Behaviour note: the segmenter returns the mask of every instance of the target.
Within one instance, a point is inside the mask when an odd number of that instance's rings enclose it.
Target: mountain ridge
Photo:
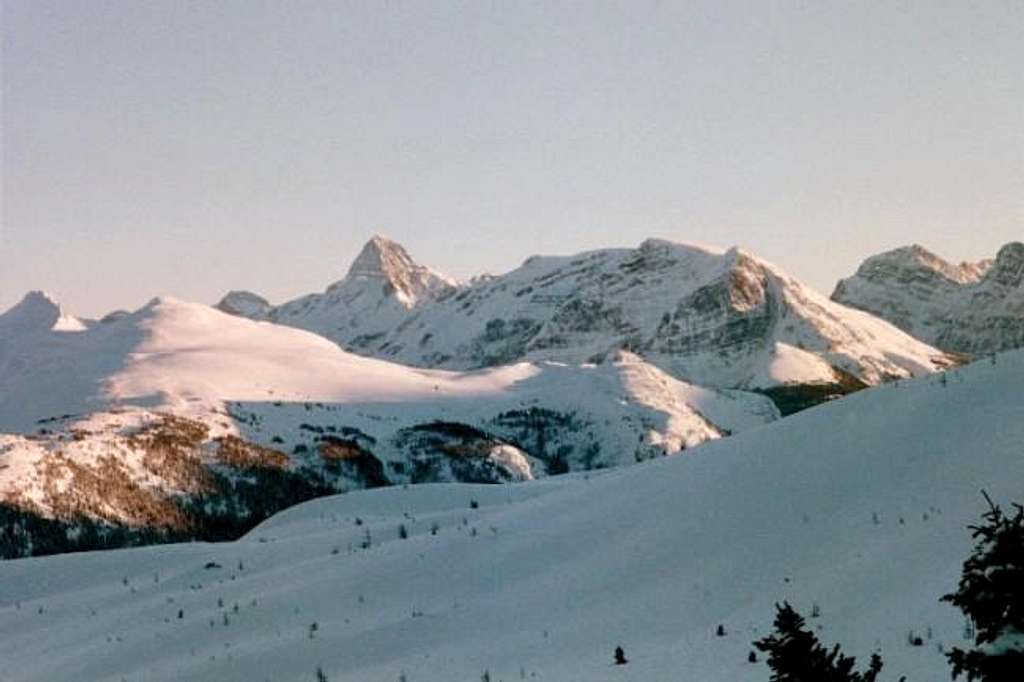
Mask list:
[[[994,258],[955,266],[920,246],[903,247],[872,256],[864,261],[854,275],[839,281],[831,296],[833,300],[874,314],[931,344],[952,352],[980,355],[1024,346],[1024,242],[1009,242],[1000,248]]]
[[[648,238],[636,248],[599,249],[568,256],[531,256],[518,269],[456,287],[385,317],[365,310],[361,327],[340,298],[308,314],[298,307],[272,317],[272,321],[314,330],[350,350],[415,366],[466,370],[521,361],[593,362],[621,348],[639,354],[679,379],[723,388],[768,389],[796,385],[830,386],[843,393],[851,378],[863,385],[934,371],[956,364],[957,359],[916,340],[884,322],[832,302],[741,247],[723,249]]]

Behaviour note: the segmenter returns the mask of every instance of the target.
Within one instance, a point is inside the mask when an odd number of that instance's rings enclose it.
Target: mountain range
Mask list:
[[[597,362],[625,348],[678,379],[713,387],[774,392],[784,410],[807,391],[813,403],[824,386],[833,395],[889,380],[933,372],[956,364],[959,359],[917,340],[875,317],[832,302],[772,265],[736,247],[725,251],[652,239],[633,249],[606,249],[563,257],[534,257],[505,275],[482,277],[462,286],[415,263],[401,246],[378,235],[366,245],[347,276],[322,294],[307,296],[278,307],[244,305],[257,295],[234,291],[217,305],[221,310],[307,329],[332,340],[353,352],[421,367],[471,370],[522,361]],[[409,288],[408,281],[432,284]]]
[[[969,360],[959,349],[940,350],[872,314],[829,299],[741,248],[723,250],[649,239],[635,249],[605,249],[564,257],[533,257],[510,273],[460,283],[415,262],[402,246],[376,235],[363,248],[344,278],[318,293],[276,306],[250,292],[230,292],[215,308],[162,296],[134,312],[117,311],[98,321],[76,317],[43,292],[32,292],[0,317],[0,472],[0,557],[185,539],[230,539],[290,504],[332,493],[414,483],[500,483],[609,468],[679,453],[863,388],[947,370]],[[960,325],[961,334],[982,337],[993,317],[1019,323],[1020,245],[1010,244],[991,262],[951,267],[915,248],[875,257],[837,288],[836,299],[861,291],[915,291],[936,309],[944,291],[959,300],[970,287],[972,320]],[[914,288],[897,278],[876,274],[917,272]],[[1012,332],[1000,343],[1013,346]]]

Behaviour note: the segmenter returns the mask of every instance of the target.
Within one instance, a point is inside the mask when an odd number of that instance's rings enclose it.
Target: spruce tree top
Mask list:
[[[1024,668],[1024,508],[1014,503],[1015,512],[1011,517],[1007,515],[984,493],[990,509],[983,514],[984,524],[970,527],[976,546],[964,564],[957,591],[941,598],[959,608],[976,626],[975,648],[968,651],[954,649],[948,656],[953,668],[954,678],[966,671],[968,681],[981,680],[987,682],[1020,681]]]
[[[861,673],[853,671],[855,659],[842,654],[837,644],[830,651],[823,647],[813,633],[805,629],[805,620],[787,602],[781,605],[776,604],[775,633],[753,643],[756,648],[768,654],[768,664],[773,672],[771,682],[874,682],[882,667],[882,661],[877,654],[873,655],[867,672]]]

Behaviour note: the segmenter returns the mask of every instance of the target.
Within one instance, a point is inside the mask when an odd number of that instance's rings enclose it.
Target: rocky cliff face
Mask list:
[[[1003,246],[993,260],[953,265],[919,246],[905,247],[871,257],[862,264],[855,275],[840,281],[832,295],[833,300],[874,314],[928,343],[948,351],[974,355],[985,354],[1024,346],[1024,243],[1012,242]]]

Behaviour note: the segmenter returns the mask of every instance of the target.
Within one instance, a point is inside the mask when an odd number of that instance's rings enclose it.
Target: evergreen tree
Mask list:
[[[962,610],[973,626],[975,647],[967,651],[955,647],[947,656],[953,668],[953,679],[966,672],[968,681],[999,682],[1019,681],[1024,670],[1024,507],[1014,503],[1016,512],[1010,517],[983,492],[990,508],[983,516],[985,524],[969,527],[976,542],[973,552],[964,563],[957,591],[941,598]]]
[[[787,603],[776,605],[775,633],[753,643],[755,647],[768,655],[768,664],[773,672],[771,682],[874,682],[883,665],[881,659],[877,654],[873,655],[867,672],[861,673],[852,670],[856,659],[841,654],[837,644],[830,651],[821,645],[814,634],[805,628],[805,620]]]

